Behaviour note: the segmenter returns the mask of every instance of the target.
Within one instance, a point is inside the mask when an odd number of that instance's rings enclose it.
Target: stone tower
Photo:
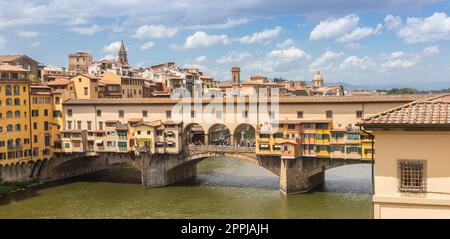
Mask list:
[[[118,59],[120,63],[124,65],[128,65],[127,53],[125,48],[124,45],[123,41],[122,40],[121,44],[118,54]]]
[[[312,81],[312,86],[315,87],[322,87],[324,84],[324,80],[322,76],[321,75],[320,71],[317,71],[317,72]]]
[[[238,67],[232,67],[231,71],[232,75],[232,83],[235,84],[240,84],[240,68]]]

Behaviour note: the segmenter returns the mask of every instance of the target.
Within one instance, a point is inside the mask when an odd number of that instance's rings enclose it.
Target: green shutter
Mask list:
[[[127,142],[119,141],[118,144],[119,147],[127,147]]]

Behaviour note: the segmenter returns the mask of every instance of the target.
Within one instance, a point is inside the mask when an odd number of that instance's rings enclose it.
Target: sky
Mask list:
[[[219,81],[229,80],[231,76],[230,69],[233,65],[241,67],[241,78],[245,79],[252,75],[257,74],[294,80],[310,81],[317,70],[321,71],[326,83],[340,82],[352,85],[374,87],[414,87],[422,89],[450,87],[450,1],[430,0],[389,0],[367,1],[331,0],[312,1],[260,0],[231,0],[223,1],[201,0],[177,0],[173,1],[149,0],[94,1],[44,0],[0,0],[0,54],[26,54],[46,65],[59,67],[68,65],[68,54],[77,51],[91,52],[96,60],[116,57],[120,41],[124,41],[128,54],[129,63],[134,67],[145,67],[174,60],[179,66],[199,68]]]

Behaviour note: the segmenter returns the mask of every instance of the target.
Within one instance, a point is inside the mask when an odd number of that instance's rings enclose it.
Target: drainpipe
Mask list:
[[[372,186],[372,195],[376,194],[375,193],[374,176],[374,162],[375,164],[374,157],[374,135],[362,129],[362,126],[360,126],[360,131],[361,131],[369,135],[371,139],[371,151],[372,149],[371,158],[371,168]]]

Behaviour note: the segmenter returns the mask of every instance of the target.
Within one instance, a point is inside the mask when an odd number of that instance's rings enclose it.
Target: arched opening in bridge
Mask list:
[[[244,123],[239,125],[235,128],[233,135],[234,139],[234,144],[235,146],[244,147],[255,147],[255,128],[249,124]]]
[[[185,141],[187,145],[205,145],[205,132],[203,128],[203,127],[196,123],[191,123],[186,126],[184,132]]]
[[[227,126],[219,123],[211,126],[208,131],[208,141],[209,145],[231,145],[231,135],[230,131]]]

